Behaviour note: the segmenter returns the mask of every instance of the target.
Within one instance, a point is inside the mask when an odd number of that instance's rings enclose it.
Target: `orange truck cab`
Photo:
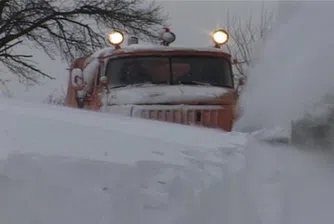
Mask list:
[[[151,119],[188,125],[194,125],[220,129],[226,131],[231,131],[236,117],[236,103],[238,97],[233,79],[231,55],[225,52],[220,48],[230,39],[228,33],[224,30],[218,30],[211,35],[215,44],[213,47],[201,48],[173,47],[168,45],[175,41],[175,34],[165,28],[161,35],[161,45],[138,44],[138,39],[133,37],[129,39],[126,46],[120,46],[124,41],[124,33],[115,31],[109,35],[109,41],[112,45],[89,56],[78,58],[71,64],[66,100],[66,105],[70,107],[79,108],[107,113],[114,113],[147,119]]]

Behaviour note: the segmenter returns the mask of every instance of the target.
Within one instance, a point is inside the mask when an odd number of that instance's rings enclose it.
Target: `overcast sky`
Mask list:
[[[170,20],[169,22],[173,31],[176,33],[177,37],[175,45],[200,46],[206,46],[210,45],[210,39],[208,35],[210,31],[217,27],[224,28],[224,24],[226,20],[226,14],[228,10],[231,15],[239,15],[246,19],[252,14],[255,20],[259,19],[259,15],[261,11],[262,1],[167,1],[158,0],[157,2],[162,4],[165,11],[169,14]],[[60,62],[60,60],[52,60],[47,58],[46,55],[41,52],[35,51],[34,54],[35,60],[39,63],[41,68],[55,78],[57,79],[52,81],[44,79],[45,84],[41,86],[37,86],[32,88],[27,92],[22,85],[11,84],[15,97],[31,101],[42,101],[50,93],[55,89],[59,90],[63,89],[66,90],[68,74],[68,64]],[[273,1],[265,1],[265,7],[269,10],[275,10],[277,6],[277,2]]]

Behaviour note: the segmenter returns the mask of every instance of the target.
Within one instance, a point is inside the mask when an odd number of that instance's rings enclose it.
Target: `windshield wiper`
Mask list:
[[[129,86],[133,87],[137,87],[142,86],[146,84],[157,85],[155,84],[160,84],[160,83],[145,82],[143,83],[126,84],[123,84],[111,86],[110,89],[120,88],[125,87],[131,87]]]
[[[131,85],[128,84],[125,84],[121,85],[117,85],[111,86],[108,88],[112,89],[126,87]]]
[[[212,84],[204,82],[192,81],[179,81],[178,84],[191,85],[196,85],[209,86],[213,86]]]

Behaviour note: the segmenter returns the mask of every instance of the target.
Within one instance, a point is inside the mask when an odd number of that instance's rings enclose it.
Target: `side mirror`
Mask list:
[[[71,83],[73,87],[82,87],[84,85],[83,74],[82,70],[78,68],[76,68],[71,71]]]
[[[241,86],[245,84],[245,79],[246,78],[243,77],[239,78],[238,83],[239,86]]]
[[[103,85],[107,85],[108,83],[108,77],[106,76],[101,76],[99,81],[101,81],[99,82]]]
[[[105,93],[109,93],[109,89],[108,87],[109,81],[107,76],[101,76],[99,80],[100,82],[100,84],[103,90],[107,92]]]
[[[238,84],[236,88],[236,91],[237,95],[240,95],[242,87],[245,83],[246,81],[244,77],[242,77],[238,79]]]

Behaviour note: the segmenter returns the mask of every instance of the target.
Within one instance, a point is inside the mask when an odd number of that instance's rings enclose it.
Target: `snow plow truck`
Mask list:
[[[221,47],[229,41],[229,33],[222,29],[217,30],[210,35],[214,45],[204,48],[173,47],[169,45],[175,41],[176,35],[166,27],[160,35],[161,44],[139,44],[138,38],[129,36],[126,46],[122,46],[126,35],[121,31],[115,30],[107,36],[110,46],[100,50],[88,56],[78,58],[71,63],[66,100],[66,106],[109,113],[115,113],[129,116],[188,125],[200,126],[219,129],[225,131],[231,131],[237,117],[236,106],[239,88],[234,83],[231,55],[223,51]]]

